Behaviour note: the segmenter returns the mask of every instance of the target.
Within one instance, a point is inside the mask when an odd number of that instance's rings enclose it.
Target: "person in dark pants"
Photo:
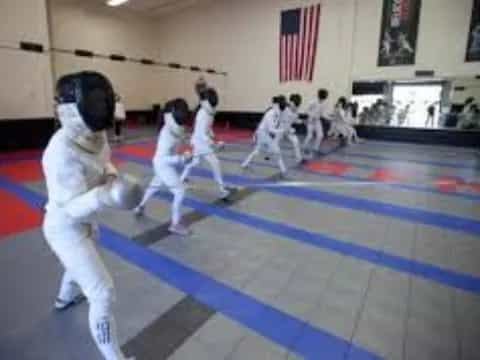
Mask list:
[[[436,105],[432,104],[427,108],[427,118],[425,123],[425,127],[430,127],[428,126],[434,127],[435,111],[435,106]]]
[[[117,94],[116,93],[115,100],[114,126],[115,136],[115,138],[114,136],[115,141],[122,141],[123,139],[122,132],[123,124],[126,119],[126,113],[125,108],[121,100],[121,97]]]

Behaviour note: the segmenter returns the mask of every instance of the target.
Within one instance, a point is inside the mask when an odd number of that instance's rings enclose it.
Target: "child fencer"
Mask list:
[[[317,99],[313,100],[309,105],[307,109],[308,118],[307,121],[307,135],[305,139],[303,144],[303,148],[308,151],[312,150],[319,153],[320,149],[321,143],[324,137],[323,125],[322,124],[322,119],[329,120],[332,118],[327,104],[327,100],[329,95],[328,91],[324,89],[320,89],[317,95]],[[312,147],[311,143],[314,139],[313,145]]]
[[[280,139],[284,133],[284,129],[281,123],[281,118],[287,107],[287,102],[285,96],[277,96],[273,98],[272,107],[268,108],[255,133],[255,145],[254,149],[247,157],[241,166],[244,169],[248,168],[249,164],[258,154],[262,152],[273,155],[277,158],[278,163],[282,176],[286,175],[287,170],[283,160],[279,144]]]
[[[181,99],[176,99],[167,103],[165,107],[164,118],[164,123],[158,139],[156,152],[153,159],[154,176],[147,189],[141,203],[134,211],[137,216],[143,215],[146,203],[156,192],[166,187],[173,195],[173,199],[171,211],[171,223],[168,231],[182,236],[186,236],[190,234],[190,230],[181,223],[181,208],[185,193],[185,187],[175,167],[190,162],[192,159],[191,155],[180,155],[177,151],[179,145],[183,142],[184,134],[184,125],[189,115],[189,109],[185,100]]]
[[[223,179],[219,160],[216,155],[216,148],[214,139],[213,126],[216,108],[219,102],[217,91],[212,88],[206,88],[200,94],[200,108],[196,115],[193,134],[192,133],[191,144],[193,148],[193,159],[185,168],[181,176],[181,181],[185,182],[188,178],[192,169],[200,164],[201,160],[206,160],[209,164],[212,170],[214,178],[220,189],[220,194],[222,199],[227,199],[232,192],[225,186]]]
[[[109,80],[99,73],[83,72],[64,76],[58,80],[56,88],[58,106],[56,112],[62,126],[51,139],[43,155],[42,162],[48,193],[48,200],[43,226],[43,230],[47,243],[62,263],[65,269],[58,296],[54,306],[58,310],[63,310],[87,298],[89,305],[89,327],[95,343],[106,360],[125,360],[118,343],[115,321],[112,312],[112,304],[114,300],[114,287],[112,279],[96,247],[96,241],[98,237],[96,214],[104,208],[132,209],[140,203],[143,193],[139,185],[124,176],[119,175],[110,161],[110,151],[105,130],[113,125],[115,103],[114,92]]]
[[[347,133],[348,141],[349,144],[353,142],[356,143],[361,141],[361,140],[358,136],[357,132],[355,128],[356,122],[356,120],[354,116],[355,108],[356,105],[353,103],[348,103],[347,106],[345,120],[346,129]]]
[[[284,135],[287,140],[292,144],[297,162],[302,164],[303,160],[303,156],[300,147],[300,143],[295,129],[292,125],[301,123],[301,120],[299,118],[299,108],[302,103],[302,99],[301,95],[297,94],[292,94],[289,99],[289,103],[282,115],[282,125],[284,129]]]
[[[331,122],[331,126],[327,135],[336,138],[342,136],[345,140],[348,145],[359,140],[355,129],[353,126],[353,119],[351,105],[347,103],[346,97],[340,97],[336,105],[333,119]]]
[[[339,98],[336,103],[334,109],[334,115],[331,122],[330,121],[330,126],[327,132],[327,136],[329,137],[338,138],[340,135],[340,124],[345,116],[346,103],[346,99],[342,98]]]

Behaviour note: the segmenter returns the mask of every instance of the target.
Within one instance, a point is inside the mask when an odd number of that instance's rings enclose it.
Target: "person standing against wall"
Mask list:
[[[435,104],[432,104],[427,107],[427,118],[425,123],[425,127],[430,127],[428,126],[434,127],[435,125],[434,121],[435,117]]]
[[[200,76],[195,83],[194,90],[195,88],[195,92],[200,99],[200,94],[206,90],[207,90],[208,86],[208,85],[204,77],[202,76]]]

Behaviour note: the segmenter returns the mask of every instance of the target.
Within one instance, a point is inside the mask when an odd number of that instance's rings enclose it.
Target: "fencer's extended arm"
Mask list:
[[[143,195],[143,191],[135,181],[126,175],[108,179],[105,184],[100,185],[90,189],[89,188],[85,179],[82,175],[81,167],[73,166],[68,167],[66,166],[60,169],[58,176],[58,184],[63,187],[62,192],[73,195],[65,198],[59,205],[67,215],[76,220],[87,220],[98,212],[105,208],[110,207],[121,209],[130,209],[135,207],[140,202]]]
[[[172,155],[162,155],[157,159],[160,159],[163,164],[174,165],[183,164],[185,161],[185,156],[181,154],[176,154]]]
[[[96,187],[91,190],[84,193],[71,199],[63,205],[63,209],[67,215],[76,220],[86,220],[97,213],[99,211],[107,207],[107,205],[101,200],[106,198],[110,188],[108,184],[100,186]]]
[[[75,197],[69,201],[64,205],[64,209],[69,216],[77,220],[87,219],[97,212],[107,207],[127,210],[131,210],[140,204],[144,193],[143,189],[134,181],[127,176],[123,176],[110,181],[103,185],[94,188],[81,195]]]

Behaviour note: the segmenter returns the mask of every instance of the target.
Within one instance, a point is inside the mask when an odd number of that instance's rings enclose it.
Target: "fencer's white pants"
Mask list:
[[[212,171],[215,182],[217,183],[222,193],[227,191],[224,184],[220,163],[211,144],[193,144],[194,153],[193,154],[193,159],[191,163],[187,164],[181,176],[181,182],[185,181],[189,176],[192,170],[200,164],[203,159],[209,164]]]
[[[343,122],[337,122],[332,124],[332,136],[337,137],[341,135],[346,139],[349,144],[358,140],[358,136],[355,128],[347,123]]]
[[[307,132],[306,136],[304,140],[303,147],[304,149],[308,149],[310,148],[310,144],[314,138],[315,134],[315,127],[313,121],[312,122],[311,120],[307,122],[306,127]]]
[[[320,150],[320,146],[322,141],[324,137],[324,133],[322,124],[321,120],[311,120],[307,122],[307,135],[302,146],[306,149],[310,149],[312,140],[314,140],[313,146],[313,150],[318,151]]]
[[[181,208],[185,195],[185,188],[176,169],[171,164],[163,163],[160,161],[154,161],[154,175],[145,193],[140,206],[144,206],[151,197],[157,192],[163,188],[167,188],[173,195],[173,200],[171,210],[171,225],[178,225],[181,219]]]
[[[431,126],[433,127],[434,125],[434,116],[428,115],[425,124],[426,127]]]
[[[112,304],[115,298],[113,281],[103,262],[96,248],[98,237],[97,225],[93,224],[75,224],[59,220],[59,216],[52,216],[46,213],[43,229],[47,242],[63,265],[65,269],[58,296],[61,300],[70,301],[81,290],[87,298],[89,303],[89,327],[94,341],[106,360],[125,360],[118,343],[116,325],[112,312]]]
[[[328,137],[332,137],[337,138],[340,136],[341,132],[340,125],[338,121],[333,121],[330,123],[330,127],[327,134]]]
[[[300,143],[298,138],[296,134],[291,132],[287,133],[286,137],[290,142],[292,144],[297,162],[301,162],[303,158],[302,155],[300,147]]]
[[[358,140],[358,135],[356,130],[354,126],[349,125],[348,127],[349,135],[349,141],[352,142],[357,142]]]
[[[277,159],[278,165],[282,173],[286,173],[286,168],[281,152],[280,147],[278,143],[278,139],[272,137],[267,133],[263,131],[256,132],[256,141],[254,150],[249,154],[241,166],[246,168],[250,163],[256,156],[262,152],[267,154],[274,155]]]

